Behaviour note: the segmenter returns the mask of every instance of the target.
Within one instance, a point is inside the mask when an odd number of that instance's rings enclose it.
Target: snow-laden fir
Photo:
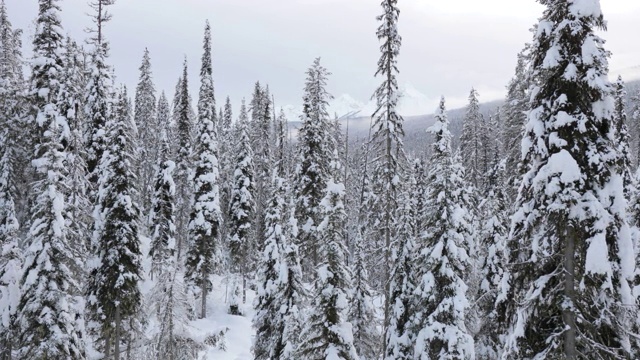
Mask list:
[[[607,27],[598,0],[537,0],[546,10],[531,30],[532,39],[514,59],[518,62],[499,109],[480,103],[482,94],[471,88],[467,107],[447,112],[443,97],[434,115],[405,123],[408,106],[426,107],[427,99],[410,87],[399,88],[402,0],[381,0],[376,33],[380,46],[374,78],[380,82],[367,106],[331,93],[330,61],[316,57],[300,79],[302,109],[293,116],[290,108],[276,108],[277,89],[257,80],[246,100],[216,94],[214,79],[226,70],[215,62],[215,23],[204,23],[198,94],[190,94],[189,58],[176,71],[177,83],[173,94],[155,88],[152,49],[143,48],[134,100],[110,64],[108,36],[113,0],[90,0],[89,41],[64,36],[61,0],[39,0],[29,59],[22,59],[24,33],[12,26],[5,2],[0,1],[0,359],[237,360],[633,359],[640,356],[638,305],[640,274],[637,269],[640,238],[640,86],[635,82],[608,79],[608,52],[601,37]],[[370,122],[370,132],[364,139],[352,130]],[[332,118],[340,103],[344,113],[351,123]]]

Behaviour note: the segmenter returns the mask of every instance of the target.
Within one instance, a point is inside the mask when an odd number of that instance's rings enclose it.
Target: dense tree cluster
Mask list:
[[[263,360],[590,359],[632,359],[640,357],[639,284],[640,190],[640,93],[621,79],[608,81],[608,53],[597,32],[606,28],[598,0],[538,1],[546,8],[521,54],[502,106],[488,111],[473,88],[463,118],[450,120],[442,97],[431,126],[424,125],[422,151],[404,150],[403,118],[399,112],[398,65],[401,44],[398,0],[382,0],[377,33],[380,47],[370,137],[364,141],[349,139],[329,112],[331,72],[316,57],[306,72],[301,97],[303,109],[300,119],[288,119],[266,84],[257,82],[236,113],[229,97],[217,108],[211,25],[205,24],[196,103],[191,99],[187,58],[180,72],[172,102],[154,83],[151,51],[144,49],[133,101],[124,86],[118,86],[110,63],[106,27],[114,0],[92,0],[90,37],[85,45],[63,35],[60,0],[39,0],[28,75],[22,55],[22,31],[12,27],[4,2],[0,2],[0,359],[203,359],[211,347],[225,348],[225,330],[196,335],[192,328],[218,319],[221,301],[228,317],[248,317],[254,331],[252,357]]]

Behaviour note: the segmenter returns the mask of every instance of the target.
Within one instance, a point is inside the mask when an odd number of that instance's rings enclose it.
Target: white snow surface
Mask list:
[[[206,351],[201,353],[199,359],[232,360],[252,360],[251,347],[253,337],[255,333],[252,327],[252,320],[254,313],[252,305],[256,295],[254,291],[247,289],[247,296],[246,303],[238,305],[243,316],[231,315],[227,313],[232,296],[232,279],[214,274],[211,278],[213,288],[207,300],[207,317],[189,322],[191,338],[202,343],[206,337],[227,330],[224,339],[224,344],[227,350],[223,350],[209,346]],[[147,277],[140,287],[144,296],[152,290],[155,283]],[[147,254],[151,239],[142,237],[142,246],[143,254]],[[144,270],[147,275],[151,264],[149,256],[144,256],[143,264]],[[151,332],[155,329],[147,329],[147,333]]]

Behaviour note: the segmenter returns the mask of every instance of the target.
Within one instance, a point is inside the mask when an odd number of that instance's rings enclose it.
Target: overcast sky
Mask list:
[[[184,56],[189,60],[191,89],[197,90],[204,23],[209,18],[213,31],[214,77],[218,101],[228,94],[235,102],[244,97],[249,98],[256,80],[269,84],[278,105],[301,103],[304,73],[315,57],[322,56],[322,62],[332,73],[327,88],[336,96],[347,94],[363,102],[368,100],[379,81],[373,77],[379,55],[375,18],[380,12],[379,0],[118,0],[110,9],[114,17],[104,30],[111,45],[111,64],[115,67],[119,82],[135,87],[143,48],[149,47],[156,86],[171,98]],[[403,40],[399,61],[401,87],[409,84],[435,102],[441,94],[448,96],[450,107],[463,105],[472,85],[479,90],[482,101],[501,98],[515,67],[516,55],[531,38],[529,30],[541,13],[542,7],[532,0],[399,0],[400,13],[399,30]],[[612,73],[629,73],[628,69],[640,65],[640,0],[600,0],[609,26],[608,32],[603,35],[613,56],[610,63]],[[5,0],[13,26],[25,29],[25,54],[29,55],[37,7],[37,0]],[[72,37],[83,41],[87,36],[82,30],[89,25],[87,0],[63,0],[61,4],[63,11],[63,27]]]

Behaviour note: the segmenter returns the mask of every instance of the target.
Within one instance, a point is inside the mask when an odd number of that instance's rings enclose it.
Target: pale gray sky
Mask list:
[[[209,19],[212,26],[214,46],[214,76],[218,101],[229,94],[236,103],[243,95],[249,99],[255,80],[269,84],[278,105],[299,104],[306,70],[316,56],[321,56],[323,64],[333,73],[329,81],[329,91],[336,96],[347,94],[362,102],[366,102],[379,82],[373,76],[379,54],[375,31],[378,24],[375,18],[380,12],[379,0],[119,0],[110,8],[114,20],[107,25],[106,35],[111,44],[111,63],[116,69],[118,80],[133,88],[137,81],[139,64],[145,46],[150,50],[155,81],[158,90],[165,90],[171,99],[185,54],[189,59],[191,89],[197,90],[204,22]],[[503,97],[505,85],[513,74],[517,53],[531,37],[528,31],[540,15],[542,7],[533,0],[398,0],[401,11],[399,27],[403,40],[399,61],[401,86],[411,85],[434,103],[442,93],[449,98],[450,107],[463,105],[472,85],[479,90],[482,101]],[[640,0],[601,0],[602,7],[610,29],[603,36],[607,41],[606,48],[614,53],[609,67],[615,73],[640,65],[640,43],[636,40],[640,31]],[[37,7],[37,0],[6,0],[13,26],[25,29],[25,54],[29,54]],[[91,23],[85,13],[89,11],[86,0],[62,0],[64,29],[76,39],[85,40],[83,29]]]

